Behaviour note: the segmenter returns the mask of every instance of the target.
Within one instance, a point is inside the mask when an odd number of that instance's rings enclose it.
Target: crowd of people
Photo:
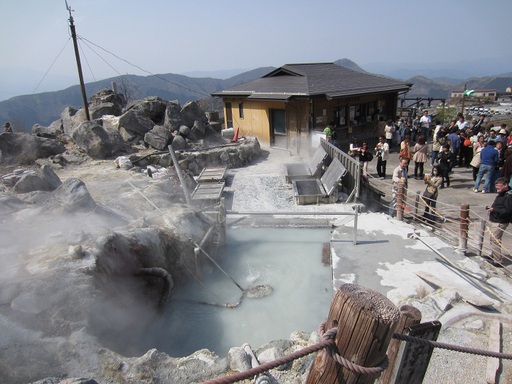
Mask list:
[[[433,124],[427,110],[421,115],[409,120],[398,117],[395,121],[389,120],[377,126],[379,137],[372,154],[366,142],[359,146],[355,139],[350,144],[348,153],[358,158],[362,165],[362,179],[368,180],[368,164],[373,158],[374,153],[377,160],[376,167],[377,177],[384,181],[387,177],[387,163],[391,152],[398,152],[399,164],[393,171],[391,176],[392,188],[392,197],[390,205],[390,215],[395,216],[399,185],[403,185],[406,192],[409,178],[413,177],[417,180],[423,180],[425,187],[422,197],[425,204],[424,219],[431,222],[436,222],[435,211],[439,190],[451,186],[450,176],[459,168],[471,168],[474,184],[471,190],[476,193],[498,193],[492,206],[486,208],[489,213],[489,218],[492,228],[491,253],[486,259],[492,264],[498,267],[503,266],[503,255],[501,251],[501,239],[505,230],[512,219],[512,129],[509,133],[506,123],[496,127],[486,122],[484,114],[471,122],[460,113],[446,125],[437,119]]]

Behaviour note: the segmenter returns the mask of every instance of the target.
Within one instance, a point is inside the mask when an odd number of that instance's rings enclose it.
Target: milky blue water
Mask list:
[[[215,259],[229,275],[244,289],[260,284],[270,284],[274,290],[271,295],[257,299],[245,297],[239,307],[233,309],[196,303],[202,301],[217,303],[236,303],[242,294],[233,282],[208,261],[203,263],[210,265],[201,278],[202,285],[194,280],[175,291],[162,319],[154,325],[155,335],[148,335],[154,347],[175,357],[186,356],[201,348],[207,348],[221,356],[226,356],[229,348],[248,342],[254,349],[274,339],[288,339],[293,331],[311,332],[317,329],[318,324],[327,318],[332,297],[332,277],[331,266],[322,265],[322,245],[330,240],[330,228],[229,228],[227,232],[227,245]]]

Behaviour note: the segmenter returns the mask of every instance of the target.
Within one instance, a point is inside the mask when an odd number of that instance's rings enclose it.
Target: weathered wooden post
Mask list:
[[[420,191],[417,191],[416,193],[414,209],[414,216],[413,218],[416,222],[418,215],[418,209],[420,197]]]
[[[397,211],[397,218],[399,221],[403,221],[404,215],[405,192],[405,187],[403,183],[399,183],[398,186],[396,207]]]
[[[486,223],[484,219],[481,219],[480,222],[480,229],[478,234],[477,247],[477,255],[481,257],[482,253],[484,242],[484,237],[486,225]]]
[[[337,328],[335,342],[337,353],[348,361],[367,368],[380,366],[386,360],[386,352],[400,317],[399,311],[390,300],[378,292],[352,284],[345,284],[339,288],[332,302],[328,319],[326,329]],[[331,358],[328,351],[322,350],[318,354],[310,370],[306,383],[310,384],[371,383],[375,382],[375,376],[354,372],[344,367]]]
[[[459,252],[464,255],[466,254],[467,248],[468,237],[469,227],[469,204],[462,204],[460,207],[460,219],[459,242]]]
[[[395,364],[396,362],[401,342],[394,338],[390,343],[387,353],[389,361],[389,368],[383,372],[377,382],[379,384],[391,384],[390,380],[393,374],[395,374],[399,364]],[[403,333],[412,325],[420,323],[422,315],[418,309],[409,305],[403,305],[400,309],[400,319],[396,331],[398,333]]]

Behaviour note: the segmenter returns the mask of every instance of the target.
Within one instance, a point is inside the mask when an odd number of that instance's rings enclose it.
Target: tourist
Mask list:
[[[512,188],[512,148],[508,148],[505,152],[505,160],[500,172],[501,177],[503,177],[508,181],[508,185]]]
[[[440,188],[443,189],[445,186],[445,181],[447,187],[450,187],[450,180],[449,176],[453,157],[453,155],[450,150],[450,144],[446,144],[442,147],[442,151],[439,154],[439,162],[438,169],[441,173],[442,181]]]
[[[6,122],[3,127],[3,131],[7,133],[12,133],[13,131],[10,123],[8,122]]]
[[[389,147],[392,148],[393,139],[393,135],[395,131],[395,127],[392,121],[390,120],[388,120],[384,129],[384,134]]]
[[[473,136],[479,133],[482,128],[484,128],[483,123],[484,125],[485,119],[485,115],[480,115],[478,120],[473,126],[471,129],[471,135]]]
[[[438,157],[439,153],[442,149],[442,147],[447,141],[445,128],[441,125],[439,125],[439,129],[437,126],[434,132],[431,156],[431,166],[434,166],[438,161]],[[439,120],[436,121],[439,122]]]
[[[430,175],[425,175],[424,180],[425,184],[427,184],[424,192],[423,193],[423,198],[425,202],[425,208],[423,216],[427,222],[436,222],[435,211],[438,194],[438,190],[442,183],[442,178],[439,172],[438,166],[433,166],[432,171]]]
[[[450,141],[450,149],[452,153],[452,160],[453,160],[450,165],[450,171],[452,171],[452,169],[457,161],[459,153],[460,153],[461,142],[461,138],[458,130],[455,126],[450,132],[448,136],[448,140]]]
[[[427,110],[423,111],[423,115],[420,119],[420,127],[421,129],[419,134],[425,136],[426,139],[428,139],[431,121],[431,119],[429,115]]]
[[[371,152],[368,148],[368,144],[364,141],[359,152],[359,161],[361,162],[362,166],[362,174],[364,179],[367,179],[368,175],[368,163],[373,160],[373,155]]]
[[[466,132],[460,132],[460,138],[461,142],[458,163],[458,167],[469,167],[473,156],[473,144],[471,140]]]
[[[406,199],[408,182],[407,177],[408,159],[403,158],[400,161],[399,165],[394,169],[392,177],[392,198],[390,204],[389,210],[392,217],[396,216],[397,198],[399,190],[399,185],[403,183],[404,189],[404,193],[403,200],[404,204]]]
[[[483,136],[478,136],[477,140],[473,145],[473,156],[470,165],[472,167],[473,173],[473,181],[476,181],[477,175],[481,162],[481,156],[480,151],[484,148],[486,144],[484,139],[486,138],[482,135]]]
[[[480,154],[481,158],[481,162],[476,181],[472,192],[478,192],[479,187],[482,180],[485,175],[485,182],[481,193],[489,193],[491,190],[491,181],[493,173],[498,162],[498,153],[495,148],[496,144],[495,141],[488,141],[486,147],[481,150]]]
[[[428,147],[426,141],[426,136],[420,135],[418,138],[418,140],[413,149],[414,154],[412,159],[413,159],[415,165],[414,170],[414,179],[423,179],[424,175],[424,165],[428,159]]]
[[[330,122],[325,128],[323,132],[325,135],[326,136],[325,139],[327,142],[331,142],[333,129],[334,127],[334,122]]]
[[[495,148],[498,153],[498,161],[496,165],[492,174],[491,182],[490,187],[491,185],[491,193],[496,193],[496,190],[494,186],[496,181],[500,176],[501,169],[505,161],[505,148],[502,142],[503,141],[497,141],[495,147]]]
[[[379,136],[379,140],[375,148],[375,152],[377,157],[377,171],[378,177],[383,181],[386,177],[386,169],[387,161],[389,157],[389,146],[386,141],[384,136]]]
[[[490,240],[491,246],[491,252],[490,257],[483,257],[487,260],[494,266],[499,268],[504,266],[503,263],[503,255],[501,247],[503,234],[512,219],[512,193],[505,178],[497,178],[495,185],[498,193],[492,205],[485,208],[489,213],[489,218],[491,225],[491,236]]]
[[[420,118],[417,116],[415,116],[413,121],[412,124],[412,134],[411,138],[412,142],[416,142],[417,138],[420,134],[421,130],[421,125]]]
[[[500,140],[499,139],[496,134],[496,132],[495,130],[491,128],[489,132],[487,137],[486,138],[486,142],[488,143],[492,141],[493,142],[495,143]]]
[[[457,126],[460,131],[466,131],[470,126],[469,120],[468,122],[460,112],[458,115],[458,120],[456,123]]]
[[[400,147],[399,158],[400,160],[405,159],[409,162],[411,158],[410,138],[409,136],[405,136],[403,141],[401,142]]]

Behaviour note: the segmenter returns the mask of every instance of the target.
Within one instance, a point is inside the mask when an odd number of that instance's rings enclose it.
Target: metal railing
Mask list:
[[[321,139],[320,144],[332,159],[337,158],[347,170],[347,174],[342,178],[342,184],[345,189],[350,192],[346,202],[348,203],[357,201],[359,199],[361,172],[361,166],[360,162],[347,154],[335,146],[323,139]]]

